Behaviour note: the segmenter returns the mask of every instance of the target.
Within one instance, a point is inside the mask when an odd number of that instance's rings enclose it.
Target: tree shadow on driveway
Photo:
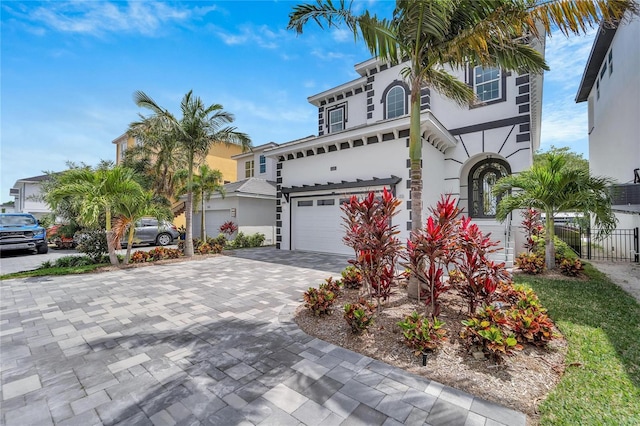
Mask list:
[[[300,251],[280,250],[273,247],[262,247],[256,248],[232,250],[223,252],[228,256],[254,260],[296,267],[330,272],[338,274],[349,265],[348,261],[352,256]]]

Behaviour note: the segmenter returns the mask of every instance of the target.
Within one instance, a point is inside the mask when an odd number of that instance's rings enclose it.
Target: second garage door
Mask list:
[[[297,250],[353,255],[353,249],[343,244],[342,239],[345,234],[340,206],[340,199],[336,197],[315,197],[311,198],[292,198],[292,249]]]

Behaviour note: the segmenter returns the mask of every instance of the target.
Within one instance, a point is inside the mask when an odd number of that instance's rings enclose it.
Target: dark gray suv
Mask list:
[[[133,244],[147,244],[165,246],[173,243],[174,240],[178,239],[180,234],[175,225],[167,221],[158,222],[158,220],[154,218],[144,218],[136,222]],[[122,246],[126,246],[127,240],[127,236],[126,234],[121,242]]]

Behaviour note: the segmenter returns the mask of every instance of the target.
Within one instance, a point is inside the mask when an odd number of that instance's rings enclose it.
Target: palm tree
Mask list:
[[[223,110],[223,106],[219,104],[214,104],[206,106],[200,98],[193,95],[191,90],[183,98],[180,106],[182,117],[178,119],[167,110],[161,107],[151,98],[143,92],[137,91],[134,95],[134,99],[137,105],[150,110],[153,114],[148,119],[157,121],[164,126],[166,136],[175,139],[186,156],[187,182],[187,194],[185,218],[186,222],[185,256],[192,257],[194,252],[193,247],[192,217],[193,213],[193,172],[197,164],[204,159],[212,145],[218,143],[241,145],[245,150],[250,148],[251,144],[250,138],[245,134],[237,131],[236,128],[228,125],[234,121],[234,116]]]
[[[168,204],[175,199],[178,183],[175,176],[177,171],[186,167],[186,158],[183,150],[177,139],[173,135],[170,128],[165,121],[154,116],[150,117],[140,116],[140,121],[134,122],[129,125],[128,135],[133,137],[142,143],[127,150],[123,164],[140,172],[140,174],[146,177],[147,185],[153,191],[156,198],[165,198]]]
[[[513,210],[525,208],[534,208],[545,213],[545,261],[547,269],[555,269],[554,218],[557,214],[563,212],[584,212],[587,217],[592,214],[596,225],[606,234],[615,228],[616,219],[611,209],[611,200],[608,188],[613,181],[609,178],[591,176],[586,168],[568,166],[568,154],[552,153],[545,153],[543,159],[535,161],[532,168],[526,171],[499,179],[493,190],[495,195],[502,198],[498,205],[496,219],[504,221]]]
[[[118,265],[119,261],[116,254],[112,229],[112,215],[114,211],[114,206],[123,195],[139,191],[140,186],[134,179],[132,170],[118,166],[111,168],[101,168],[93,169],[89,167],[75,168],[68,170],[57,177],[56,184],[44,197],[53,210],[60,206],[70,203],[76,204],[79,214],[78,221],[85,226],[99,226],[102,218],[104,218],[104,226],[107,236],[107,242],[110,260],[113,265]]]
[[[193,202],[195,211],[201,211],[201,240],[205,242],[207,237],[205,216],[205,201],[209,201],[214,192],[218,192],[224,197],[225,193],[224,188],[221,184],[223,178],[222,173],[218,170],[212,169],[206,164],[201,164],[198,169],[198,173],[193,176]],[[178,195],[183,195],[187,193],[188,186],[184,186],[178,190]],[[186,170],[182,170],[177,176],[186,180],[188,175]]]
[[[555,25],[565,34],[580,34],[603,18],[611,22],[621,19],[626,9],[638,10],[633,0],[545,0],[397,0],[391,20],[380,19],[366,11],[356,16],[342,0],[336,8],[331,0],[314,3],[295,6],[290,14],[289,28],[301,34],[306,23],[313,19],[321,28],[324,22],[330,27],[345,24],[353,33],[356,39],[361,37],[372,54],[394,65],[404,61],[408,62],[401,72],[410,85],[410,140],[409,153],[411,166],[412,232],[422,228],[422,136],[420,132],[420,91],[425,86],[433,88],[443,95],[462,105],[473,103],[476,99],[473,89],[449,74],[445,67],[460,68],[470,63],[485,66],[499,66],[504,69],[521,72],[540,73],[548,68],[542,56],[526,43],[530,36],[543,36],[538,29],[538,22],[547,33]]]
[[[113,207],[116,212],[113,227],[113,243],[115,247],[119,246],[120,242],[127,232],[127,246],[124,264],[128,264],[131,256],[131,249],[133,242],[135,231],[135,222],[146,216],[153,216],[160,220],[169,218],[171,215],[169,210],[164,206],[157,204],[154,200],[154,194],[149,191],[145,191],[140,185],[137,188],[119,197],[115,202]]]

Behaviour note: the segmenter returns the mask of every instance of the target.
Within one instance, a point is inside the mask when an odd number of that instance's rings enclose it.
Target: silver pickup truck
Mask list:
[[[33,215],[25,213],[8,213],[6,214],[0,214],[0,251],[19,250],[33,250],[40,254],[44,254],[48,252],[48,248],[46,236],[46,230],[40,225],[38,221]]]

